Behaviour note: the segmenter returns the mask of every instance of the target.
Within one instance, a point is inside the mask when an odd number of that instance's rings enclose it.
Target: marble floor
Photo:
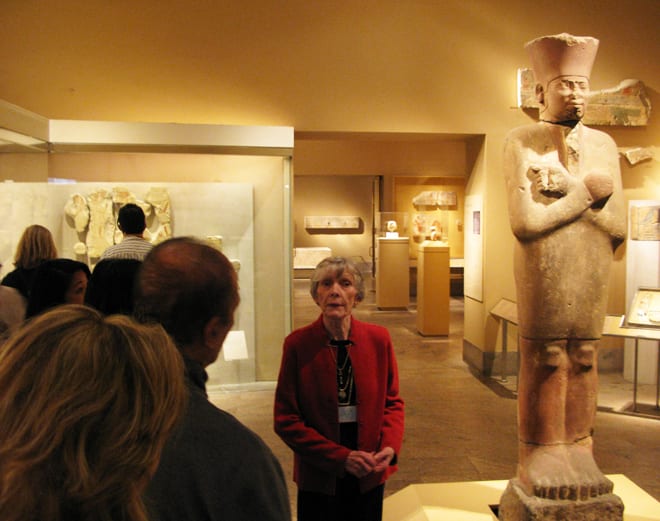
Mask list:
[[[463,298],[452,298],[450,306],[451,321],[449,337],[422,337],[415,330],[416,315],[414,302],[404,311],[383,311],[376,309],[373,291],[369,291],[364,301],[354,311],[356,318],[386,326],[391,332],[399,366],[401,394],[406,404],[406,427],[398,472],[391,477],[386,487],[386,496],[411,484],[463,481],[508,479],[514,475],[517,457],[515,377],[503,382],[498,378],[485,378],[473,373],[462,360],[463,316]],[[660,502],[660,419],[639,417],[611,412],[632,400],[632,385],[617,374],[602,374],[599,404],[594,433],[595,457],[602,471],[607,474],[624,474]],[[210,396],[214,403],[233,414],[262,437],[280,460],[287,478],[293,507],[295,507],[295,485],[292,480],[292,453],[272,431],[272,406],[274,383],[263,383],[242,391],[217,391]],[[296,328],[314,320],[319,313],[308,293],[308,280],[294,280],[294,324]],[[638,392],[638,401],[643,406],[655,407],[655,385],[641,385]]]

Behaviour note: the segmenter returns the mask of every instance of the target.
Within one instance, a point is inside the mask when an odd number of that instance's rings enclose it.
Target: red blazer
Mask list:
[[[344,475],[344,464],[351,450],[339,444],[340,434],[335,360],[328,346],[328,336],[320,316],[315,322],[291,333],[285,340],[275,399],[274,414],[274,430],[294,452],[294,480],[300,489],[334,495],[336,478]],[[396,459],[401,447],[404,427],[404,404],[399,395],[398,371],[390,335],[384,327],[361,322],[352,318],[350,355],[355,379],[358,415],[358,450],[376,452],[387,446],[394,448],[395,455],[388,470],[360,479],[360,488],[364,492],[382,483],[396,470]]]

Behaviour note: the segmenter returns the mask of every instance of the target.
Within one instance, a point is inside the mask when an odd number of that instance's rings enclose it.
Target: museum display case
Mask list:
[[[411,221],[411,234],[413,241],[417,244],[427,241],[442,242],[448,244],[449,239],[448,212],[446,209],[439,209],[429,211],[417,211],[412,214]]]
[[[211,125],[143,124],[138,123],[50,121],[46,172],[42,171],[43,163],[26,160],[23,153],[0,153],[0,178],[5,179],[0,192],[0,260],[3,264],[2,275],[11,270],[15,248],[23,229],[30,224],[42,224],[51,229],[61,256],[82,260],[93,266],[95,259],[86,248],[88,230],[77,230],[75,211],[64,211],[74,193],[89,202],[90,195],[102,193],[103,204],[117,205],[111,200],[114,193],[128,193],[138,201],[148,201],[155,214],[148,218],[151,232],[162,231],[163,223],[155,215],[159,204],[153,197],[154,191],[169,194],[171,236],[191,235],[210,242],[224,252],[238,270],[241,300],[232,334],[228,339],[217,362],[208,368],[209,388],[243,386],[276,379],[280,358],[282,340],[291,329],[292,242],[291,237],[291,156],[293,148],[293,129],[286,127],[246,127]],[[28,128],[20,118],[16,131]],[[0,122],[8,120],[1,115],[5,106],[0,105]],[[17,182],[23,179],[40,182]],[[30,156],[42,155],[31,151]]]
[[[409,236],[409,215],[405,212],[377,212],[375,217],[374,230],[375,239],[382,238],[392,239],[396,238]]]

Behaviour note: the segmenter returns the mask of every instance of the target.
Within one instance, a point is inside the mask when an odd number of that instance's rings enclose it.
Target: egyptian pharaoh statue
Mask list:
[[[597,519],[621,519],[622,503],[612,492],[612,484],[601,472],[593,459],[592,436],[597,394],[597,348],[602,331],[608,295],[608,279],[614,251],[625,236],[625,215],[617,150],[613,140],[605,133],[588,128],[581,123],[589,90],[589,78],[599,43],[595,38],[559,34],[536,39],[527,44],[537,83],[536,92],[540,107],[540,122],[511,130],[505,142],[504,165],[511,227],[516,238],[514,256],[520,343],[520,359],[518,409],[519,461],[517,477],[510,484],[502,499],[500,519],[544,519],[540,517],[516,517],[525,502],[572,500],[583,503],[605,498],[613,503],[618,514]],[[596,519],[571,512],[569,519]]]

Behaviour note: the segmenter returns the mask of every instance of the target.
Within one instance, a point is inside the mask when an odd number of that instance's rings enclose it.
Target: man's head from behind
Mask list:
[[[217,357],[227,334],[233,324],[234,313],[240,301],[236,271],[228,259],[219,251],[194,238],[174,238],[157,245],[146,258],[138,275],[135,291],[135,316],[143,322],[159,322],[173,338],[179,349],[191,358],[205,365],[212,363]]]
[[[146,218],[143,210],[137,205],[132,203],[128,203],[121,207],[118,213],[118,227],[125,235],[142,235],[146,227]]]

